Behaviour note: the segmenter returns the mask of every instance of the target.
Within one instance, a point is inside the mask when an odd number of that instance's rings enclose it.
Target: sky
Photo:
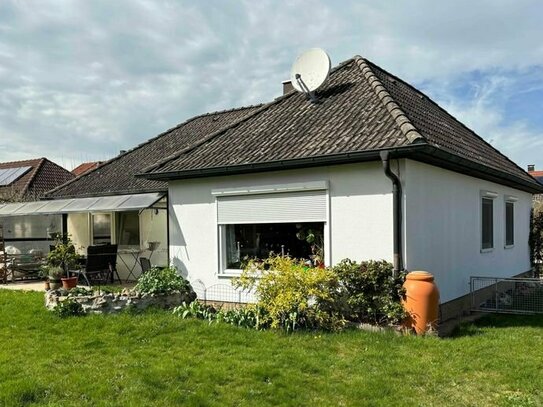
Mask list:
[[[450,1],[231,1],[53,0],[0,0],[0,162],[40,157],[44,156],[70,169],[82,162],[108,159],[198,114],[271,101],[282,93],[281,81],[288,79],[291,65],[298,55],[308,48],[319,47],[327,51],[335,65],[356,55],[361,55],[417,87],[523,168],[530,163],[543,170],[543,2],[534,0]]]

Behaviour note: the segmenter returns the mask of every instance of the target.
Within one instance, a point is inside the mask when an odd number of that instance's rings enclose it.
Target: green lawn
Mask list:
[[[94,316],[60,319],[43,309],[43,294],[0,290],[0,405],[40,405],[79,406],[112,405],[267,406],[290,405],[294,406],[429,405],[441,406],[543,405],[543,317],[490,317],[461,329],[455,338],[446,339],[407,337],[356,331],[334,334],[309,332],[290,335],[274,332],[257,332],[225,325],[211,325],[197,320],[181,320],[165,312],[156,312],[140,315]]]

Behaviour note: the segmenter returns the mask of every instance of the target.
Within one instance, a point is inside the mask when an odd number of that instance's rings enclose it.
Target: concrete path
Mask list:
[[[13,290],[32,291],[45,292],[45,283],[42,281],[18,281],[14,283],[0,284],[0,290],[3,289]],[[121,284],[122,288],[132,288],[135,286],[135,282],[129,282]],[[111,286],[117,285],[119,284],[111,284]],[[86,286],[82,286],[80,287],[89,288]],[[95,286],[96,289],[98,286]]]
[[[45,292],[45,285],[43,281],[19,281],[14,283],[0,284],[0,289],[18,290],[29,291],[40,291]]]

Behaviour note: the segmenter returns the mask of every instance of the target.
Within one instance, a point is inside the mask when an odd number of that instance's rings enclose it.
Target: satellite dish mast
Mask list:
[[[293,87],[298,91],[306,94],[313,103],[319,102],[314,93],[318,89],[322,86],[328,77],[331,69],[331,62],[330,58],[326,52],[319,48],[312,48],[299,55],[292,66],[290,79]]]

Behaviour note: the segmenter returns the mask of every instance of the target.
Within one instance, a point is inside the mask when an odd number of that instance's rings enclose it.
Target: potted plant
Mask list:
[[[45,290],[47,291],[50,290],[49,271],[49,266],[48,266],[44,264],[40,267],[38,275],[42,278],[44,279],[45,286]]]
[[[62,268],[57,266],[50,266],[47,268],[48,272],[48,277],[49,285],[51,290],[55,290],[60,288],[63,285],[61,280],[63,275],[64,275],[64,272]]]
[[[55,239],[55,244],[53,249],[49,253],[47,257],[47,266],[49,266],[49,279],[51,283],[52,272],[57,275],[60,270],[62,284],[64,288],[69,289],[76,286],[78,278],[69,276],[69,270],[73,270],[78,265],[78,261],[80,257],[77,253],[74,245],[69,236],[65,236],[57,235]]]

